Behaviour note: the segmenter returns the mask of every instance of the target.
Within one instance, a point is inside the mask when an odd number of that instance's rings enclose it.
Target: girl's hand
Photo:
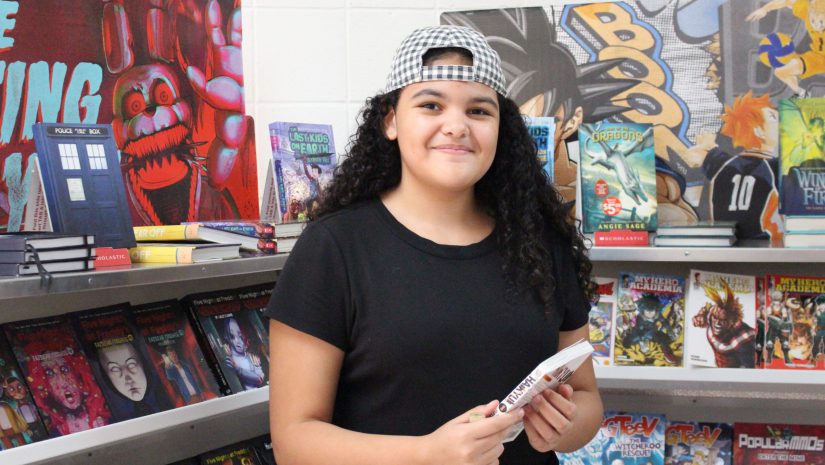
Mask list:
[[[523,408],[502,415],[491,417],[499,402],[494,400],[485,405],[476,407],[449,421],[432,433],[423,437],[425,442],[423,447],[425,463],[444,465],[485,465],[498,464],[498,458],[503,452],[504,448],[502,442],[510,428],[520,421],[524,415]],[[470,413],[482,413],[485,418],[471,422]]]
[[[533,398],[529,405],[525,407],[524,425],[530,445],[539,452],[547,452],[555,449],[560,439],[569,431],[577,409],[576,405],[572,402],[573,388],[566,384],[562,384],[557,392],[547,389]]]

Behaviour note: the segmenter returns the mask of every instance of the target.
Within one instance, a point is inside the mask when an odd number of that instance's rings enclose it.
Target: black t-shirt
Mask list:
[[[590,306],[577,282],[570,248],[553,241],[549,244],[555,258],[556,309],[548,315],[534,293],[507,294],[494,233],[478,243],[466,246],[441,245],[420,237],[400,224],[377,199],[331,214],[308,225],[292,251],[280,275],[266,314],[296,329],[331,343],[345,352],[332,421],[343,428],[366,433],[401,435],[429,434],[447,421],[476,406],[505,396],[539,363],[556,352],[559,330],[574,330],[585,324]],[[505,465],[557,464],[554,453],[540,454],[531,448],[524,433],[507,445],[501,463]]]

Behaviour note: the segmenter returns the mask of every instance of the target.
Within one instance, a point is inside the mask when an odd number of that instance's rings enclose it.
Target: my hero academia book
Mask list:
[[[57,437],[106,425],[113,422],[113,417],[106,400],[93,374],[91,365],[75,336],[75,332],[65,315],[13,322],[3,324],[3,330],[25,377],[41,417],[50,437]]]
[[[755,368],[756,318],[757,299],[756,290],[756,280],[754,276],[703,271],[694,269],[690,271],[687,298],[687,361],[688,365],[727,368]]]
[[[152,364],[157,368],[162,384],[176,407],[193,404],[220,396],[220,390],[210,367],[199,345],[194,331],[179,301],[173,299],[159,302],[149,303],[132,307],[131,316],[138,335],[145,345]]]
[[[825,465],[825,426],[776,424],[744,423],[736,423],[734,427],[733,450],[733,465],[786,465],[790,464]]]
[[[0,450],[8,449],[46,439],[48,435],[35,405],[24,376],[13,354],[0,330]]]
[[[602,122],[594,124],[582,124],[579,131],[582,220],[584,233],[622,229],[647,231],[656,230],[657,224],[656,170],[653,131],[652,126],[648,124]]]
[[[683,358],[684,328],[684,278],[680,276],[642,273],[620,273],[615,325],[614,364],[619,365],[652,366],[682,366]]]
[[[780,173],[779,180],[780,202],[780,212],[787,215],[825,215],[825,140],[825,98],[805,98],[803,99],[782,99],[779,104],[780,128]]]
[[[592,356],[594,364],[608,366],[612,364],[613,356],[613,331],[618,290],[618,281],[614,278],[594,277],[598,287],[597,291],[599,296],[598,303],[592,304],[589,314],[589,330],[590,342],[594,349]]]
[[[706,423],[687,421],[668,421],[665,433],[665,465],[731,465],[732,459],[732,437],[733,431],[731,425],[724,423]]]
[[[825,369],[825,277],[813,277],[782,275],[773,274],[767,276],[765,328],[766,337],[765,344],[765,368],[796,368],[807,369],[816,368]]]

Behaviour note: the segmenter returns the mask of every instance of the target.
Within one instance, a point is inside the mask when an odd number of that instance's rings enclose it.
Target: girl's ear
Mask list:
[[[396,114],[395,113],[394,108],[390,108],[387,114],[384,119],[384,131],[385,135],[388,140],[397,140]]]

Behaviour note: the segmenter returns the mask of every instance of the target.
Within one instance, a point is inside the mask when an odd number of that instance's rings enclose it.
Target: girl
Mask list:
[[[286,262],[269,305],[271,353],[270,415],[273,443],[278,462],[283,465],[556,464],[554,450],[571,451],[583,446],[597,431],[603,411],[591,364],[586,362],[559,392],[546,391],[525,408],[493,417],[498,398],[510,392],[541,360],[587,336],[591,268],[581,236],[566,222],[559,195],[547,181],[535,156],[535,148],[515,104],[507,98],[499,57],[476,31],[463,27],[440,26],[416,30],[399,46],[385,92],[369,100],[349,152],[322,196],[316,218],[305,230]],[[514,442],[501,444],[507,430],[522,419],[526,430]],[[471,413],[485,416],[471,423]]]

